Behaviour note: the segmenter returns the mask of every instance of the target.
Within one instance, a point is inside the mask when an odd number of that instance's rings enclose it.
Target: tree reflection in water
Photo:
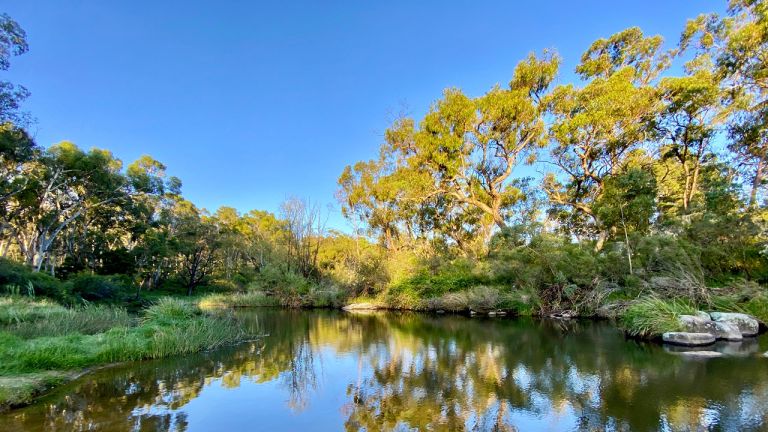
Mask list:
[[[93,430],[192,431],[205,414],[239,428],[291,429],[291,424],[304,418],[315,430],[492,430],[496,431],[559,430],[760,430],[768,425],[768,362],[755,356],[699,361],[684,360],[654,345],[629,341],[607,323],[538,321],[523,319],[476,319],[397,313],[363,315],[321,311],[285,311],[261,309],[242,313],[242,319],[260,327],[267,337],[237,347],[175,359],[128,364],[99,371],[63,388],[33,406],[1,415],[3,430]],[[224,396],[242,402],[229,412],[210,412]],[[762,337],[747,344],[752,352],[765,351],[768,340]],[[260,404],[279,402],[268,414],[258,409]]]

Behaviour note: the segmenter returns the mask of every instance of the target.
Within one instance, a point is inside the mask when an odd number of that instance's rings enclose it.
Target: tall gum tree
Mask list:
[[[550,127],[551,151],[550,161],[558,168],[558,172],[545,175],[543,186],[555,208],[563,210],[561,217],[568,220],[570,233],[596,237],[596,250],[601,250],[609,234],[607,228],[593,207],[603,192],[606,179],[619,173],[628,155],[652,137],[651,122],[659,108],[653,81],[668,66],[673,53],[661,52],[662,39],[658,36],[646,37],[639,28],[630,28],[605,39],[599,39],[584,53],[575,71],[587,82],[580,89],[571,84],[557,87],[548,99],[548,107],[553,120]]]
[[[711,57],[714,63],[714,72],[721,81],[723,89],[729,96],[728,102],[733,105],[734,115],[729,125],[731,140],[729,146],[748,184],[749,208],[755,208],[767,183],[768,169],[768,77],[768,2],[753,0],[730,0],[727,16],[721,17],[715,14],[706,14],[689,21],[681,39],[681,48],[686,49],[694,48],[698,55]]]
[[[517,65],[508,88],[495,87],[483,96],[473,99],[456,89],[447,89],[442,99],[436,102],[415,131],[411,146],[401,146],[407,157],[407,166],[429,178],[426,197],[446,196],[468,208],[478,210],[485,215],[485,225],[494,224],[499,228],[506,228],[507,211],[521,198],[521,190],[515,186],[512,176],[515,167],[524,162],[532,162],[538,149],[545,145],[544,97],[559,68],[560,58],[549,51],[540,56],[531,55]]]

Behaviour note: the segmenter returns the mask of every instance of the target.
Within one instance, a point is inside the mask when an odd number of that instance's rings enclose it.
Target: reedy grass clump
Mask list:
[[[698,311],[693,303],[685,300],[663,299],[656,297],[649,297],[634,302],[625,310],[621,317],[620,324],[630,336],[649,338],[656,337],[665,332],[681,330],[679,315],[694,314]]]

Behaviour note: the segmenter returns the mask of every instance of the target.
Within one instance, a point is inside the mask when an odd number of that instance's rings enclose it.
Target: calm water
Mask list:
[[[134,363],[99,371],[63,387],[33,406],[0,415],[0,431],[84,430],[135,431],[336,430],[498,430],[502,431],[645,430],[768,430],[768,361],[755,353],[768,350],[768,338],[751,339],[747,344],[717,347],[742,355],[712,360],[687,360],[656,345],[627,340],[609,324],[578,321],[569,323],[515,319],[485,319],[400,313],[361,315],[327,311],[284,311],[260,309],[243,313],[243,318],[269,336],[237,347],[168,360]]]

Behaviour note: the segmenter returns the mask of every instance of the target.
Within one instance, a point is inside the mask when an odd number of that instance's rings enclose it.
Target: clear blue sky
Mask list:
[[[31,51],[13,61],[11,71],[0,77],[26,86],[33,93],[25,106],[38,120],[33,132],[42,146],[69,139],[84,148],[108,148],[126,163],[148,153],[167,165],[171,174],[182,178],[185,197],[211,211],[225,204],[244,211],[254,208],[276,211],[285,197],[297,196],[335,205],[336,180],[346,164],[376,156],[383,132],[395,114],[404,110],[420,117],[446,86],[458,87],[477,96],[497,83],[506,84],[516,63],[530,52],[555,47],[565,60],[560,82],[573,80],[572,70],[582,52],[595,40],[630,26],[639,25],[646,33],[663,35],[670,44],[676,42],[686,19],[708,11],[722,12],[727,1],[646,0],[642,1],[368,1],[324,2],[186,1],[6,0],[0,9],[15,18],[27,32]],[[332,227],[346,227],[337,209],[329,221]]]

